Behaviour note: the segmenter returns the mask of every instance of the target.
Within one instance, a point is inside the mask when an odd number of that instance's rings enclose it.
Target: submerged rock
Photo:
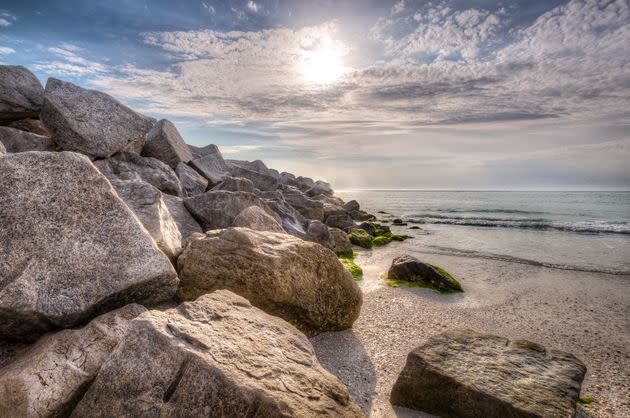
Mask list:
[[[308,339],[290,325],[253,307],[248,301],[227,291],[218,291],[169,310],[147,312],[131,322],[128,332],[118,348],[102,367],[96,379],[73,412],[73,417],[156,416],[285,417],[309,417],[313,416],[356,417],[364,416],[343,384],[320,366]]]
[[[44,90],[41,84],[35,75],[29,70],[22,66],[0,65],[0,123],[4,124],[15,120],[27,118],[37,117],[42,107],[44,96]]]
[[[8,127],[0,126],[0,142],[3,143],[8,153],[14,153],[30,151],[55,151],[55,145],[51,138],[24,131]]]
[[[208,180],[195,171],[195,170],[184,163],[180,162],[176,168],[176,173],[181,184],[184,197],[191,197],[205,192],[208,185]]]
[[[581,361],[569,353],[547,349],[537,344],[526,341],[512,341],[502,337],[464,330],[446,332],[430,339],[427,343],[409,353],[406,364],[391,392],[391,404],[418,410],[445,417],[485,417],[492,418],[515,417],[528,418],[532,417],[561,418],[573,417],[586,367]]]
[[[96,376],[102,364],[110,355],[124,335],[131,320],[147,310],[138,304],[131,304],[124,307],[97,317],[83,328],[62,331],[44,336],[20,355],[11,363],[0,370],[0,411],[0,415],[15,417],[57,417],[68,416]]]
[[[447,272],[441,268],[427,263],[423,263],[413,256],[407,255],[395,257],[387,273],[387,279],[389,280],[416,283],[424,284],[440,291],[463,291],[461,284]]]
[[[250,206],[239,213],[233,221],[232,226],[249,228],[253,230],[262,231],[278,232],[283,233],[285,232],[278,220],[270,215],[258,206]]]
[[[173,123],[165,119],[161,119],[147,134],[146,141],[142,150],[142,155],[157,158],[171,167],[175,170],[179,163],[186,163],[193,159],[191,152]]]
[[[177,295],[183,300],[190,300],[219,289],[228,289],[248,299],[254,305],[271,314],[279,316],[310,335],[326,331],[332,331],[350,328],[359,315],[362,299],[361,292],[350,275],[339,262],[333,252],[319,245],[285,234],[255,231],[244,228],[229,228],[224,230],[207,231],[205,237],[191,241],[179,258],[180,284]]]
[[[26,152],[6,155],[0,159],[0,236],[0,277],[4,277],[0,295],[0,339],[31,340],[52,329],[76,326],[103,312],[133,302],[151,305],[173,297],[178,281],[177,276],[171,264],[130,210],[118,197],[108,181],[96,169],[88,158],[75,153]]]
[[[71,83],[49,77],[46,85],[43,108],[40,116],[46,127],[51,130],[55,143],[65,150],[80,152],[89,156],[99,158],[107,158],[117,152],[125,150],[139,152],[143,147],[146,135],[153,126],[154,121],[137,113],[107,94],[99,91],[85,89]]]

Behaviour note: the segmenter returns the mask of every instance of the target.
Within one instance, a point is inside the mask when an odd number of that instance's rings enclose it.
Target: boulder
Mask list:
[[[310,220],[308,224],[307,231],[305,239],[312,242],[315,242],[329,249],[334,249],[334,239],[330,233],[328,226],[317,220]]]
[[[290,186],[283,186],[282,193],[285,201],[293,207],[307,219],[314,219],[323,221],[324,215],[324,205],[322,202],[313,200],[309,198],[299,190]]]
[[[387,274],[388,280],[411,282],[425,284],[440,291],[463,291],[460,283],[442,268],[426,263],[421,262],[415,257],[408,255],[403,255],[394,258]]]
[[[254,186],[251,180],[245,178],[237,177],[226,177],[223,181],[212,188],[212,190],[224,190],[238,192],[243,192],[254,193]]]
[[[352,218],[353,219],[357,221],[375,221],[377,217],[373,215],[366,212],[362,210],[355,210],[353,211],[349,211],[349,214]]]
[[[313,179],[306,177],[300,176],[296,178],[296,180],[297,186],[300,190],[305,191],[311,188],[315,185],[315,183]]]
[[[213,186],[221,182],[225,178],[230,176],[229,169],[216,145],[209,145],[206,150],[208,152],[202,156],[191,161],[191,165],[210,182],[211,185]]]
[[[391,395],[392,404],[422,411],[444,417],[484,417],[493,418],[514,417],[523,418],[537,417],[564,418],[574,416],[576,403],[587,367],[570,353],[548,349],[528,341],[511,341],[506,338],[467,330],[452,330],[434,337],[425,344],[409,353],[406,364],[393,388]]]
[[[0,277],[4,278],[0,292],[0,339],[31,340],[52,329],[76,326],[101,313],[134,302],[150,305],[171,299],[179,281],[169,260],[156,246],[153,240],[131,211],[120,199],[105,177],[100,174],[87,157],[74,153],[26,152],[7,155],[0,159],[0,234]]]
[[[186,207],[193,216],[200,224],[204,230],[224,228],[231,226],[237,216],[245,209],[251,206],[258,206],[275,219],[280,222],[279,218],[269,207],[263,200],[251,193],[243,192],[235,192],[220,190],[215,191],[208,191],[203,194],[184,199],[184,203]]]
[[[298,185],[295,175],[291,173],[285,172],[283,172],[279,174],[279,181],[280,183],[297,187]]]
[[[226,160],[226,162],[230,168],[237,166],[245,169],[259,173],[265,174],[274,178],[279,179],[280,175],[276,170],[270,169],[265,165],[263,161],[259,160],[252,161],[234,160]]]
[[[341,198],[334,196],[330,196],[322,194],[318,194],[311,197],[314,200],[322,201],[323,203],[341,207],[345,204],[343,200]]]
[[[209,154],[220,153],[220,152],[217,146],[213,144],[209,144],[209,145],[202,147],[197,147],[192,145],[188,145],[190,151],[193,156],[194,160],[204,156]]]
[[[356,227],[352,227],[348,233],[348,237],[351,243],[360,247],[368,249],[372,248],[374,245],[373,241],[374,237],[364,230]]]
[[[323,246],[285,234],[250,230],[246,228],[229,228],[222,230],[208,231],[203,238],[191,240],[178,260],[180,283],[178,294],[181,300],[192,300],[204,294],[221,289],[228,289],[246,298],[254,305],[270,314],[278,316],[290,322],[304,332],[311,335],[326,331],[334,331],[350,328],[359,315],[363,295],[351,276],[339,262],[333,252]]]
[[[143,157],[135,153],[129,152],[122,152],[107,159],[95,161],[94,163],[101,173],[111,181],[116,180],[140,180],[152,185],[162,192],[178,196],[182,196],[182,187],[176,174],[169,166],[157,159],[148,157]]]
[[[262,191],[272,191],[277,189],[278,185],[278,180],[274,177],[270,175],[254,171],[238,166],[233,166],[230,167],[231,176],[245,178],[251,180],[254,186]]]
[[[282,226],[285,231],[290,234],[302,238],[306,238],[306,231],[308,223],[307,219],[285,201],[281,193],[276,191],[274,192],[265,192],[261,195],[269,207],[280,217]],[[264,196],[271,193],[278,195],[277,198],[269,199]]]
[[[140,152],[144,143],[146,135],[154,125],[154,121],[137,113],[107,94],[98,91],[85,89],[71,83],[49,78],[46,86],[43,106],[40,117],[44,124],[53,134],[53,139],[62,149],[79,152],[95,158],[106,158],[111,156],[115,153],[124,150]]]
[[[334,227],[329,229],[330,234],[333,239],[334,243],[333,251],[340,256],[347,256],[353,254],[352,244],[349,239],[347,234],[343,231]]]
[[[347,213],[342,213],[344,214],[339,214],[331,215],[325,218],[325,224],[331,227],[342,229],[356,225],[353,220]]]
[[[193,159],[191,152],[173,123],[165,119],[161,119],[147,134],[145,143],[142,149],[142,155],[156,158],[167,164],[175,170],[179,163],[187,163]]]
[[[89,324],[82,328],[62,331],[42,337],[37,342],[8,365],[0,370],[0,411],[2,416],[21,417],[60,417],[69,415],[77,402],[83,395],[96,376],[101,366],[114,350],[125,333],[131,320],[147,310],[138,304],[131,304],[117,310],[109,312],[93,319]]]
[[[391,228],[388,226],[373,222],[363,222],[357,227],[364,230],[368,233],[374,237],[385,234],[391,233]]]
[[[313,196],[322,195],[333,196],[333,191],[330,184],[324,181],[318,180],[310,189],[306,191],[306,195],[313,197]]]
[[[117,192],[119,196],[135,214],[149,233],[156,243],[159,249],[171,259],[173,259],[181,252],[182,240],[181,234],[162,197],[163,195],[158,189],[151,185],[140,180],[112,180],[111,183]]]
[[[55,151],[55,146],[51,138],[4,126],[0,126],[0,142],[2,142],[9,153],[16,153],[30,151]]]
[[[265,231],[285,233],[285,232],[278,220],[270,215],[258,206],[250,206],[239,213],[233,221],[232,226],[237,227],[243,227],[259,231]]]
[[[189,236],[195,233],[204,233],[201,227],[188,211],[185,206],[182,199],[176,196],[164,194],[162,198],[179,231],[181,238],[181,247],[184,247],[185,243]]]
[[[186,164],[180,162],[176,168],[176,173],[181,184],[184,197],[191,197],[205,192],[208,185],[208,180],[202,176]]]
[[[7,124],[7,126],[16,129],[28,132],[47,137],[51,137],[51,133],[43,124],[40,119],[27,118],[29,119],[24,119],[16,120]]]
[[[212,416],[221,417],[362,417],[362,413],[342,383],[319,365],[312,346],[307,338],[290,325],[255,308],[246,300],[227,291],[219,291],[165,311],[149,311],[131,322],[127,333],[118,347],[102,367],[94,382],[74,410],[72,417],[173,417],[177,416],[198,417]]]
[[[344,204],[343,207],[346,211],[350,212],[351,211],[358,211],[360,210],[360,206],[358,202],[355,200],[350,200],[350,201]]]
[[[44,98],[44,90],[41,84],[35,75],[26,68],[21,66],[0,65],[0,124],[5,124],[14,120],[35,117],[39,115]]]

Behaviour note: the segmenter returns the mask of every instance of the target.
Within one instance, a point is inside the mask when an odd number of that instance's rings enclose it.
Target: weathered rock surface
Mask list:
[[[22,119],[16,120],[7,124],[7,126],[16,129],[48,137],[51,137],[52,133],[44,126],[40,119],[26,118],[28,119]]]
[[[317,220],[310,220],[308,224],[306,236],[304,239],[306,239],[312,242],[315,242],[329,249],[333,250],[335,244],[334,239],[330,233],[328,226]]]
[[[254,186],[251,180],[245,178],[237,177],[226,177],[223,181],[212,188],[212,190],[224,190],[238,192],[243,192],[254,193]]]
[[[16,129],[8,127],[0,126],[0,141],[9,153],[14,153],[30,151],[55,151],[55,145],[51,138]]]
[[[314,185],[305,193],[309,196],[314,197],[312,196],[323,195],[332,196],[333,192],[330,184],[323,181],[319,180],[314,183]]]
[[[185,206],[182,199],[176,196],[164,194],[162,198],[179,231],[181,238],[181,247],[183,247],[189,236],[194,233],[204,233],[201,227],[188,211]]]
[[[289,234],[303,238],[305,238],[308,224],[308,220],[287,203],[281,193],[277,191],[272,192],[263,192],[261,196],[272,210],[280,216],[283,229]],[[273,197],[269,196],[267,195],[274,195]]]
[[[233,164],[230,168],[231,176],[245,178],[251,180],[254,186],[262,191],[272,191],[277,189],[278,185],[278,180],[274,177],[270,175],[250,170]]]
[[[148,183],[152,185],[162,192],[178,196],[182,196],[182,187],[176,174],[169,166],[157,159],[148,157],[143,157],[135,153],[129,152],[123,152],[117,154],[110,158],[93,162],[100,172],[111,181],[116,180],[140,180]]]
[[[237,216],[245,209],[251,206],[258,206],[280,223],[280,220],[264,201],[251,193],[243,192],[235,192],[220,190],[215,191],[209,191],[193,197],[184,199],[184,203],[186,207],[193,216],[200,224],[204,230],[224,228],[231,226]]]
[[[434,288],[441,291],[463,291],[460,283],[456,280],[446,271],[436,266],[426,263],[420,261],[415,257],[408,255],[403,255],[394,258],[387,274],[388,280],[394,280],[423,283],[429,285]]]
[[[44,90],[41,84],[35,75],[26,68],[22,66],[18,66],[0,65],[0,123],[4,124],[14,120],[35,117],[37,117],[42,107],[44,96]]]
[[[232,167],[236,166],[252,171],[259,173],[265,174],[274,178],[279,179],[280,175],[276,170],[270,169],[266,166],[264,162],[260,160],[251,161],[235,160],[226,160],[227,165],[232,168]]]
[[[330,215],[325,217],[325,223],[330,227],[342,229],[350,227],[355,225],[353,219],[346,213],[342,213],[340,214],[336,214]]]
[[[71,83],[49,78],[46,86],[43,106],[40,117],[47,128],[51,130],[55,143],[65,150],[75,151],[97,158],[106,158],[120,151],[125,150],[140,152],[144,143],[146,135],[154,124],[153,120],[137,113],[103,92],[85,89]]]
[[[352,244],[348,236],[345,232],[339,229],[335,228],[330,228],[330,234],[333,239],[334,243],[333,251],[339,255],[348,255],[353,253]]]
[[[306,195],[296,188],[289,186],[284,186],[282,191],[285,201],[293,207],[307,219],[314,219],[323,221],[324,215],[324,205],[322,202],[310,199]]]
[[[188,145],[190,151],[194,158],[195,159],[202,157],[209,154],[218,153],[220,152],[218,148],[215,144],[209,144],[209,145],[202,147],[197,147],[192,145]]]
[[[31,340],[54,328],[75,326],[103,312],[132,302],[154,304],[171,298],[177,286],[177,276],[169,260],[158,248],[128,207],[120,200],[108,182],[86,157],[73,153],[26,152],[6,155],[0,159],[0,236],[0,277],[4,278],[0,292],[0,339]]]
[[[319,245],[285,234],[255,231],[244,228],[229,228],[224,230],[207,231],[205,237],[191,241],[178,260],[180,275],[180,285],[177,295],[183,300],[190,300],[219,289],[228,289],[247,298],[254,305],[273,315],[281,317],[290,322],[309,335],[321,332],[339,330],[350,328],[359,315],[363,295],[352,277],[339,262],[333,252]]]
[[[170,213],[163,199],[163,194],[155,187],[141,180],[112,180],[111,183],[119,196],[135,214],[157,244],[158,248],[172,260],[181,252],[182,237],[178,227]]]
[[[6,154],[6,150],[2,142],[0,142],[0,155],[4,155]]]
[[[355,200],[350,200],[350,201],[344,204],[343,207],[346,211],[358,211],[360,210],[360,206],[358,202]]]
[[[191,152],[173,123],[165,119],[161,119],[147,134],[146,141],[142,150],[142,155],[156,158],[170,166],[175,170],[179,163],[187,163],[193,159]]]
[[[300,190],[305,191],[311,188],[315,185],[315,181],[312,179],[307,177],[299,176],[296,179],[296,181]]]
[[[209,145],[204,149],[205,155],[191,161],[191,165],[210,182],[213,186],[221,182],[225,178],[230,176],[229,169],[216,145]]]
[[[138,304],[131,304],[117,310],[101,315],[82,328],[62,331],[44,336],[11,363],[0,370],[0,416],[17,418],[22,417],[55,417],[68,416],[96,376],[102,364],[116,347],[126,331],[130,321],[147,310]]]
[[[366,212],[362,210],[352,210],[354,211],[349,211],[349,215],[355,220],[360,221],[372,221],[376,220],[376,216],[373,215]]]
[[[232,226],[237,227],[243,227],[259,231],[266,231],[283,233],[285,232],[278,220],[270,215],[258,206],[250,206],[239,213],[233,221]]]
[[[292,326],[255,308],[245,299],[226,291],[219,291],[166,311],[149,311],[131,322],[128,332],[119,346],[102,367],[96,379],[74,411],[73,417],[102,417],[125,416],[159,417],[176,416],[202,417],[206,416],[229,417],[300,417],[323,416],[358,417],[363,415],[343,384],[319,365],[310,342]]]
[[[184,163],[179,163],[176,168],[176,172],[181,184],[184,197],[191,197],[205,192],[208,185],[208,180],[195,171],[195,170]]]
[[[431,339],[424,345],[412,351],[407,358],[407,362],[396,383],[391,394],[391,402],[396,405],[423,411],[444,417],[486,417],[490,418],[517,417],[535,417],[564,418],[574,416],[576,403],[586,370],[585,365],[571,354],[554,350],[548,350],[537,344],[526,341],[512,341],[501,337],[464,330],[460,331],[448,331]]]

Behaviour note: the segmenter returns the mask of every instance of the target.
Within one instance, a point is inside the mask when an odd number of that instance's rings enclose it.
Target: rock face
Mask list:
[[[4,155],[6,154],[6,150],[2,142],[0,142],[0,155]]]
[[[184,205],[183,199],[172,195],[164,194],[162,198],[179,231],[181,238],[181,247],[183,247],[188,237],[194,233],[202,233],[203,231],[201,227],[195,219],[193,218]]]
[[[0,411],[0,415],[15,417],[55,417],[68,416],[97,374],[104,361],[116,347],[126,331],[130,321],[147,310],[143,306],[131,304],[124,307],[97,317],[84,327],[79,329],[66,330],[44,336],[14,361],[0,370]]]
[[[350,201],[344,204],[343,207],[346,211],[350,212],[351,211],[358,211],[360,210],[360,206],[358,202],[355,200],[350,200]]]
[[[142,149],[146,135],[154,124],[152,120],[137,113],[125,106],[109,95],[98,91],[84,89],[71,83],[61,81],[53,78],[49,78],[46,86],[43,106],[40,117],[44,124],[53,132],[53,139],[62,149],[80,152],[92,157],[106,158],[121,150],[130,150],[138,152]]]
[[[232,165],[230,168],[231,175],[235,177],[239,177],[249,179],[253,183],[254,187],[259,189],[263,191],[272,191],[277,189],[278,185],[278,180],[274,177],[270,175],[254,171],[238,166]]]
[[[156,158],[167,164],[175,170],[180,162],[186,163],[193,159],[193,157],[188,147],[172,122],[162,119],[147,133],[145,145],[142,149],[142,155]]]
[[[192,168],[185,164],[180,162],[176,168],[176,172],[181,184],[184,197],[190,197],[204,193],[208,185],[208,180],[199,174]]]
[[[205,155],[191,161],[191,165],[209,181],[213,186],[221,182],[225,178],[230,176],[229,169],[216,145],[210,145],[204,149]]]
[[[280,220],[264,201],[251,193],[219,190],[215,191],[209,191],[203,194],[189,198],[184,199],[184,203],[191,214],[197,219],[204,230],[223,228],[231,226],[237,216],[245,209],[251,206],[258,206],[268,214],[279,222]]]
[[[448,331],[431,339],[424,345],[412,351],[407,358],[407,362],[396,383],[391,394],[392,404],[423,411],[444,417],[487,417],[491,418],[514,417],[537,417],[564,418],[574,416],[576,403],[586,370],[585,365],[572,355],[561,351],[548,350],[537,344],[526,341],[512,341],[501,337],[466,330],[462,331]]]
[[[299,190],[293,187],[287,186],[282,191],[285,201],[295,208],[298,212],[308,219],[314,219],[323,221],[324,215],[324,205],[322,202],[310,199]]]
[[[131,322],[128,332],[119,346],[102,367],[95,381],[74,410],[72,417],[96,417],[131,416],[154,417],[180,416],[199,417],[206,416],[229,417],[309,417],[313,416],[360,417],[362,413],[343,384],[319,365],[310,342],[292,326],[253,307],[244,299],[226,291],[220,291],[166,311],[149,311]]]
[[[285,234],[255,231],[244,228],[229,228],[224,230],[207,231],[205,237],[191,241],[179,258],[180,284],[177,295],[183,300],[190,300],[219,289],[228,289],[247,298],[252,304],[269,313],[285,319],[309,335],[350,328],[358,316],[362,300],[361,292],[350,275],[338,261],[334,253],[320,245]]]
[[[4,124],[15,120],[34,117],[38,116],[41,109],[44,97],[44,91],[41,84],[35,75],[26,68],[22,66],[18,66],[0,65],[0,123]]]
[[[285,232],[278,220],[271,216],[258,206],[250,206],[242,211],[233,221],[232,226],[249,228],[253,230],[262,231],[266,231],[283,233]]]
[[[143,181],[152,185],[162,192],[178,196],[182,196],[182,189],[179,180],[172,169],[164,163],[154,158],[147,157],[143,157],[135,153],[127,152],[122,152],[108,159],[95,161],[94,163],[101,173],[111,181],[116,180],[138,180]]]
[[[239,192],[243,192],[254,193],[254,186],[251,180],[245,178],[237,177],[228,177],[211,189],[214,190],[223,190]]]
[[[30,151],[55,151],[55,146],[51,138],[12,128],[8,127],[0,126],[0,142],[2,142],[9,153],[14,153]]]
[[[7,124],[7,126],[16,129],[32,133],[43,136],[50,137],[51,133],[43,124],[41,121],[42,120],[30,118],[28,119],[24,119],[16,120],[12,122]]]
[[[330,228],[330,234],[332,237],[334,242],[334,246],[333,250],[336,254],[341,255],[349,255],[353,253],[352,244],[349,239],[347,234],[341,230],[336,228]]]
[[[266,192],[276,194],[278,195],[270,199],[264,197],[265,201],[272,210],[280,216],[283,229],[288,233],[292,235],[304,238],[306,235],[306,228],[309,221],[291,206],[287,204],[282,195],[278,192]]]
[[[330,184],[324,181],[318,180],[314,184],[306,193],[307,195],[312,197],[314,196],[321,195],[332,196],[333,192]]]
[[[398,257],[394,258],[388,272],[387,276],[388,280],[397,280],[402,281],[423,283],[441,291],[462,291],[462,288],[458,281],[454,279],[451,275],[444,270],[436,266],[427,263],[423,263],[413,256],[403,255]]]
[[[163,199],[163,194],[153,186],[142,181],[136,180],[129,180],[125,181],[117,180],[112,180],[111,183],[116,190],[118,195],[135,214],[149,233],[156,243],[159,249],[171,259],[174,259],[181,251],[182,237],[180,232]]]
[[[330,233],[329,229],[326,225],[321,222],[317,220],[311,220],[308,225],[305,239],[310,241],[315,242],[323,246],[332,250],[335,244],[334,239]]]
[[[103,312],[131,302],[154,304],[171,298],[177,286],[177,276],[167,257],[161,252],[130,210],[118,197],[108,182],[86,157],[73,153],[28,152],[8,155],[0,158],[0,235],[0,277],[4,278],[0,292],[0,339],[31,340],[51,329],[75,326]]]

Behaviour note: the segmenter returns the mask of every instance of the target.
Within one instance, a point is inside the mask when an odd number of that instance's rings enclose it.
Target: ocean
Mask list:
[[[544,266],[557,269],[630,275],[630,192],[491,191],[421,191],[399,190],[356,190],[335,192],[346,201],[356,199],[364,209],[383,219],[388,215],[376,213],[382,210],[403,219],[410,225],[399,230],[414,236],[414,244],[420,252],[506,261],[510,262]],[[414,225],[420,226],[421,230],[407,229]]]

